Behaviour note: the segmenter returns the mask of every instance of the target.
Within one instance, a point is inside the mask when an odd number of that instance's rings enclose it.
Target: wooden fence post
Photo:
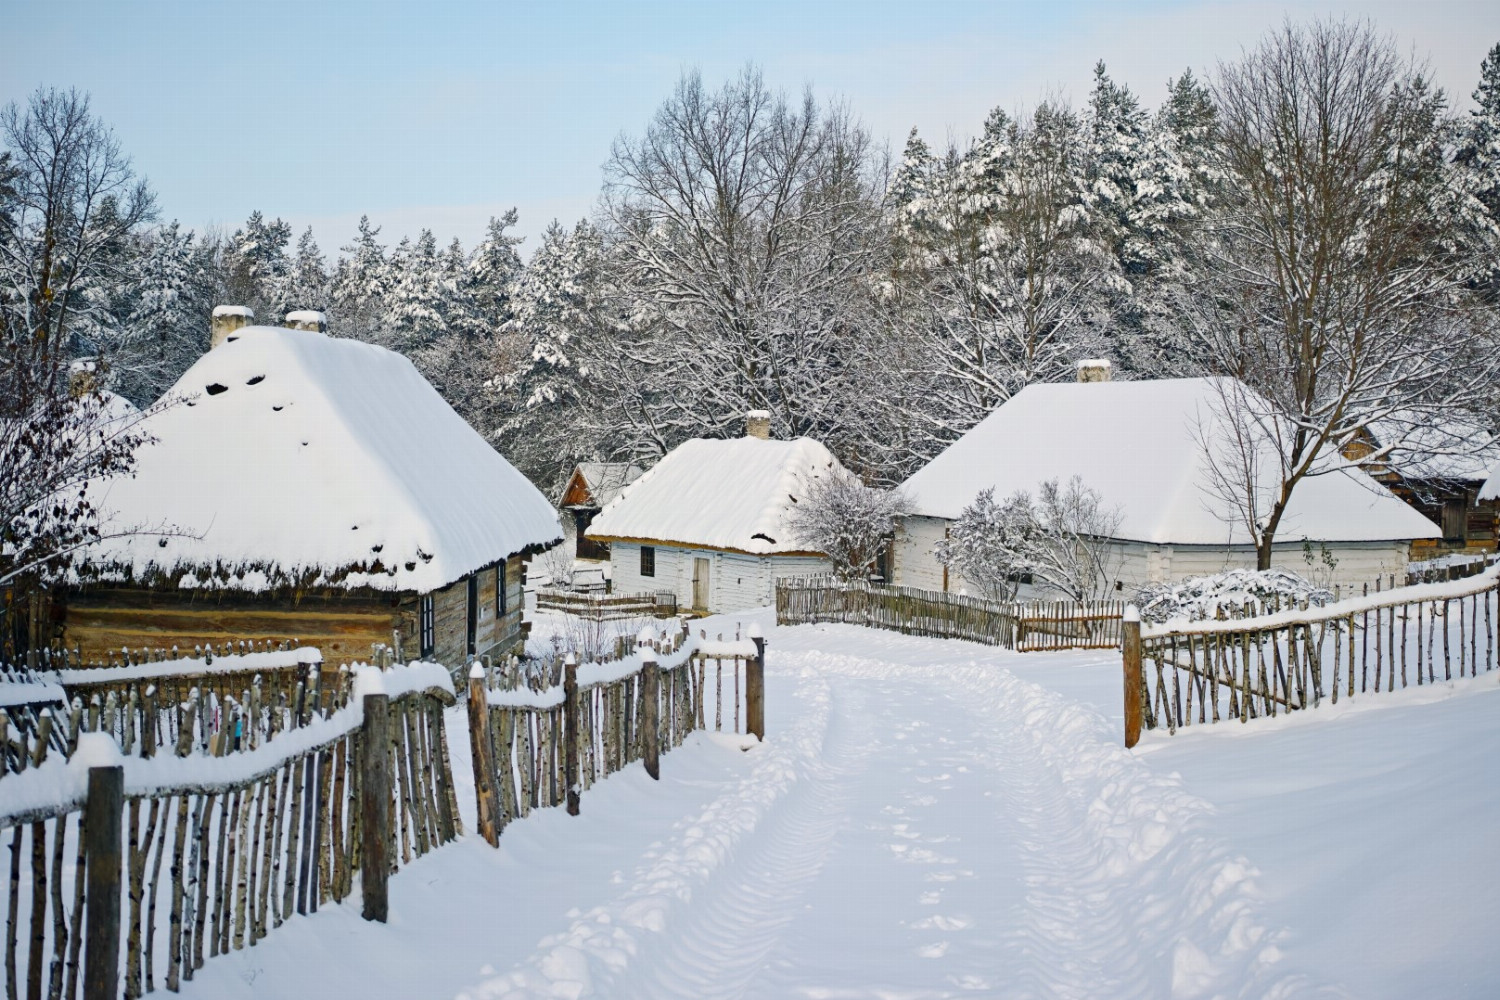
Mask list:
[[[468,715],[471,744],[471,754],[475,783],[478,833],[492,846],[497,847],[499,831],[493,748],[490,739],[489,710],[485,685],[485,671],[482,663],[475,662],[469,670]]]
[[[581,713],[577,677],[577,655],[571,651],[565,656],[564,671],[564,775],[566,786],[566,812],[573,817],[579,815],[580,809],[581,775],[580,771],[581,735],[579,731]]]
[[[363,707],[364,715],[360,742],[361,770],[360,861],[363,903],[362,914],[365,920],[386,922],[388,914],[387,887],[390,863],[389,850],[391,821],[390,806],[391,784],[390,761],[389,699],[384,693],[364,696]]]
[[[84,818],[84,844],[86,872],[84,1000],[115,1000],[119,995],[119,976],[121,869],[121,843],[123,800],[123,766],[90,767]]]
[[[653,780],[659,780],[659,707],[660,673],[656,651],[649,646],[643,645],[639,651],[642,659],[641,680],[641,715],[640,726],[644,739],[644,762],[647,773]]]
[[[757,652],[755,658],[746,663],[746,699],[747,731],[763,741],[765,737],[764,702],[764,661],[766,641],[758,624],[752,623],[748,630],[748,635],[755,645]]]
[[[1122,621],[1122,641],[1123,663],[1125,748],[1132,748],[1139,742],[1143,726],[1142,693],[1143,678],[1142,669],[1141,627],[1138,609],[1132,605],[1125,609]]]

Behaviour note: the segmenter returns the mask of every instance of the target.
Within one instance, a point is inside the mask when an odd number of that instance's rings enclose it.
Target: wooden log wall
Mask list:
[[[959,594],[815,578],[779,580],[776,589],[777,624],[838,622],[887,629],[911,635],[964,639],[1021,651],[1090,648],[1117,648],[1120,641],[1120,620],[1125,606],[1121,601],[1002,604]]]
[[[1145,728],[1175,731],[1180,728],[1236,719],[1242,722],[1318,706],[1323,702],[1447,681],[1493,670],[1496,665],[1496,630],[1500,625],[1500,582],[1458,596],[1404,599],[1400,590],[1369,600],[1348,601],[1348,613],[1321,614],[1271,627],[1235,630],[1210,622],[1142,640],[1142,696]]]
[[[214,956],[255,945],[290,917],[348,897],[360,866],[359,783],[361,754],[388,753],[394,774],[392,802],[392,871],[452,838],[459,832],[441,710],[453,700],[446,690],[410,693],[391,702],[390,744],[382,748],[363,747],[358,726],[245,779],[148,790],[126,788],[123,809],[123,853],[120,884],[123,933],[119,978],[125,998],[135,998],[162,988],[175,992]],[[87,861],[84,854],[82,800],[30,814],[0,816],[0,841],[10,846],[10,877],[4,903],[7,926],[5,1000],[79,997]],[[44,742],[30,766],[41,764],[47,753]],[[318,698],[327,703],[333,695],[325,689]]]

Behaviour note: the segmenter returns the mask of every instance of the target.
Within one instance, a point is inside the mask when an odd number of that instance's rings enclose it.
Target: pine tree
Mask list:
[[[262,322],[277,323],[288,309],[289,278],[292,266],[285,252],[292,236],[290,225],[279,218],[268,223],[257,209],[252,212],[244,228],[236,231],[231,238],[226,258],[229,277],[229,292],[238,304],[250,305]]]
[[[380,227],[371,225],[368,216],[361,216],[355,241],[344,247],[330,285],[330,300],[338,319],[331,326],[339,335],[379,343],[387,339],[384,330],[384,302],[391,285],[391,267],[382,244],[378,240]]]
[[[285,287],[285,298],[289,309],[326,311],[328,307],[329,281],[323,256],[309,226],[298,240],[296,253],[291,263]]]
[[[1492,305],[1500,305],[1500,240],[1493,238],[1500,229],[1500,43],[1496,43],[1482,62],[1480,80],[1473,94],[1475,105],[1467,121],[1457,159],[1463,171],[1467,187],[1484,208],[1490,222],[1490,238],[1480,243],[1478,249],[1492,262],[1487,278],[1481,280],[1486,289],[1486,298]]]

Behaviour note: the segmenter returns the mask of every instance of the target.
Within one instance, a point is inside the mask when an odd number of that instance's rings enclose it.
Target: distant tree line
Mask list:
[[[770,410],[776,436],[813,435],[870,484],[896,483],[1029,383],[1072,379],[1077,359],[1109,357],[1119,378],[1234,374],[1276,409],[1247,419],[1247,447],[1279,448],[1284,472],[1246,516],[1264,541],[1297,481],[1325,471],[1316,458],[1369,426],[1419,426],[1447,413],[1495,431],[1500,292],[1500,44],[1483,61],[1473,112],[1461,114],[1391,42],[1364,23],[1318,22],[1276,30],[1238,61],[1175,79],[1154,111],[1099,65],[1086,102],[992,112],[975,140],[935,150],[914,131],[897,157],[880,146],[845,106],[777,92],[752,68],[716,88],[689,72],[642,130],[614,143],[594,216],[568,228],[554,221],[523,260],[514,211],[492,221],[477,247],[439,246],[429,230],[391,245],[367,218],[335,257],[258,211],[233,233],[195,233],[157,219],[152,197],[79,94],[43,90],[0,120],[0,267],[8,332],[46,331],[68,356],[96,358],[110,388],[141,405],[157,397],[204,350],[208,310],[216,303],[249,304],[266,323],[297,307],[327,311],[331,332],[403,351],[467,419],[545,490],[554,491],[578,459],[652,460],[688,437],[738,435],[747,409]],[[48,203],[46,125],[60,104],[73,107],[115,158],[79,203]]]

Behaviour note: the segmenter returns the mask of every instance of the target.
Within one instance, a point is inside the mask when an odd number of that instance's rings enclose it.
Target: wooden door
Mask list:
[[[699,610],[708,610],[710,587],[710,564],[709,559],[695,556],[693,566],[693,580],[692,603],[693,608]]]

